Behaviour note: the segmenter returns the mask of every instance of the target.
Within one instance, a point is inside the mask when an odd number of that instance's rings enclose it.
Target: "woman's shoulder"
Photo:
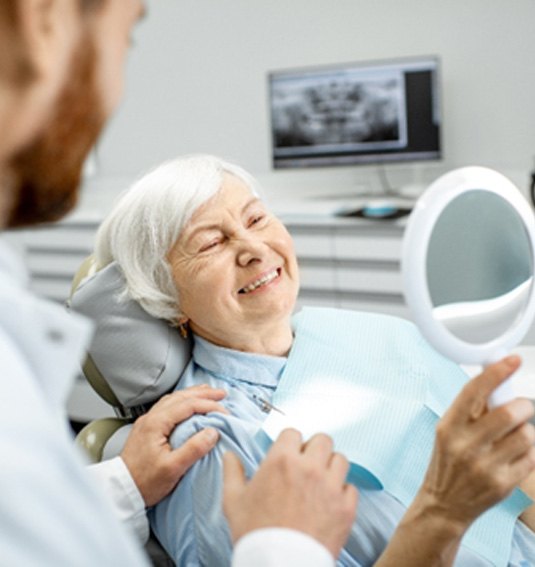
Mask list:
[[[228,394],[227,398],[223,399],[220,403],[225,409],[227,413],[219,412],[213,412],[206,414],[195,413],[189,418],[177,425],[170,438],[171,445],[176,448],[180,446],[193,435],[206,428],[213,428],[219,433],[220,438],[233,445],[245,447],[256,444],[255,438],[262,425],[262,418],[265,417],[252,400],[242,392],[231,389]]]

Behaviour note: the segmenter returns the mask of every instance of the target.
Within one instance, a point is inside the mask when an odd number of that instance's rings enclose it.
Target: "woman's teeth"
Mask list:
[[[240,293],[248,293],[260,287],[269,283],[275,279],[278,275],[278,270],[276,269],[271,272],[258,280],[240,290]]]

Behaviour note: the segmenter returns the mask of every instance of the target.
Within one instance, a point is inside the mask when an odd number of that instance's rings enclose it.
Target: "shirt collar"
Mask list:
[[[245,382],[251,384],[276,387],[287,361],[286,357],[274,356],[243,352],[218,346],[194,334],[194,343],[192,357],[196,364],[211,374],[224,380]]]

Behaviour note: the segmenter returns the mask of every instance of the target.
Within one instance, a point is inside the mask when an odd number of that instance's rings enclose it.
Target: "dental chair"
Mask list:
[[[98,271],[94,258],[90,256],[82,264],[74,277],[68,302],[69,308],[92,319],[95,325],[94,336],[82,368],[84,375],[97,394],[113,407],[117,417],[100,419],[91,422],[80,431],[75,442],[84,449],[93,463],[119,455],[133,423],[137,417],[147,412],[160,397],[174,388],[191,357],[191,341],[183,339],[175,328],[145,312],[137,302],[120,296],[124,289],[124,277],[121,270],[115,262]],[[174,564],[152,535],[146,549],[154,565],[161,566]]]

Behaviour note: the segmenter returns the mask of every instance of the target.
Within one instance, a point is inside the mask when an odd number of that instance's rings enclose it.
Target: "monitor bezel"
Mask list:
[[[329,64],[304,66],[273,70],[267,71],[267,93],[270,139],[271,165],[274,170],[282,170],[330,167],[344,167],[358,165],[377,165],[393,163],[407,163],[439,161],[443,158],[443,118],[441,77],[442,71],[441,58],[437,55],[420,55],[414,56],[385,58]],[[428,63],[434,71],[434,105],[438,118],[437,125],[438,131],[437,150],[416,152],[380,153],[366,154],[336,155],[295,158],[285,163],[278,162],[275,153],[275,135],[273,125],[273,110],[271,88],[274,77],[327,73],[350,69],[392,67],[398,67]]]

